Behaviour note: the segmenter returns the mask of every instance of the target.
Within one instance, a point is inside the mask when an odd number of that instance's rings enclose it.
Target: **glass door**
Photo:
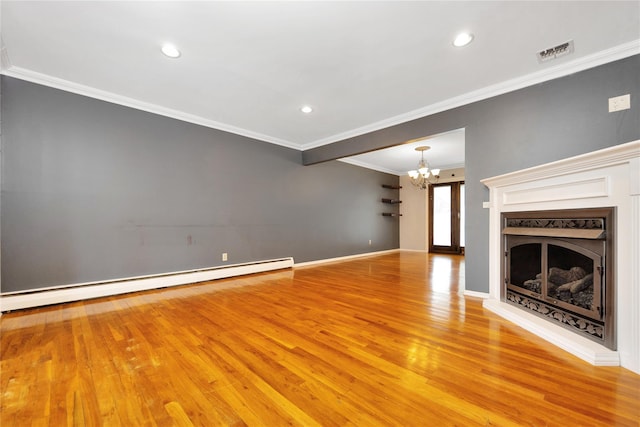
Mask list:
[[[463,182],[455,182],[451,183],[435,184],[429,187],[430,212],[429,219],[429,252],[452,253],[464,253],[464,198],[465,188]]]

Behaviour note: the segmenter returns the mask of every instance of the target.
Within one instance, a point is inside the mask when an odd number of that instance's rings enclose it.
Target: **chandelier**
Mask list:
[[[440,169],[431,169],[428,162],[424,160],[424,151],[428,150],[432,147],[426,146],[420,146],[415,148],[415,150],[421,152],[421,159],[416,170],[412,170],[408,171],[411,183],[415,186],[421,189],[427,189],[428,184],[432,184],[437,182],[439,178]]]

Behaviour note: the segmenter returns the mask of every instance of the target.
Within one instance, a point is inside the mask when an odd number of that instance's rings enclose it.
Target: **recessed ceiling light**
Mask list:
[[[300,111],[306,114],[312,113],[313,109],[311,106],[305,105],[300,108]]]
[[[473,34],[469,33],[461,33],[456,36],[456,37],[453,42],[453,45],[457,47],[462,47],[468,45],[472,41],[474,37]]]
[[[181,52],[174,45],[170,44],[164,44],[161,49],[163,54],[170,58],[177,58],[181,56]]]

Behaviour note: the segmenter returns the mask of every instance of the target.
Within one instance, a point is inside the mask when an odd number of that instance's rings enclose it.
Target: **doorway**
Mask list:
[[[465,190],[464,182],[449,182],[451,183],[434,184],[429,186],[429,252],[442,253],[464,254],[465,240],[464,228],[465,218],[464,206]]]

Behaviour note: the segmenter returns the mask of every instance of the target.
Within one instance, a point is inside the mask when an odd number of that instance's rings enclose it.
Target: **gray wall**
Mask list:
[[[221,252],[229,252],[228,264],[290,256],[300,262],[396,248],[400,245],[398,220],[380,216],[385,209],[379,199],[387,194],[380,184],[398,184],[398,177],[335,161],[311,166],[301,165],[301,152],[2,76],[2,190],[1,194],[2,292],[175,271],[222,265]]]
[[[628,58],[541,84],[360,136],[303,152],[304,164],[316,164],[326,160],[381,148],[417,138],[464,127],[466,140],[465,152],[466,212],[466,289],[483,292],[489,291],[488,274],[488,211],[482,208],[482,201],[488,201],[488,190],[480,183],[481,179],[640,139],[640,55]],[[608,97],[631,94],[631,110],[608,113]]]

